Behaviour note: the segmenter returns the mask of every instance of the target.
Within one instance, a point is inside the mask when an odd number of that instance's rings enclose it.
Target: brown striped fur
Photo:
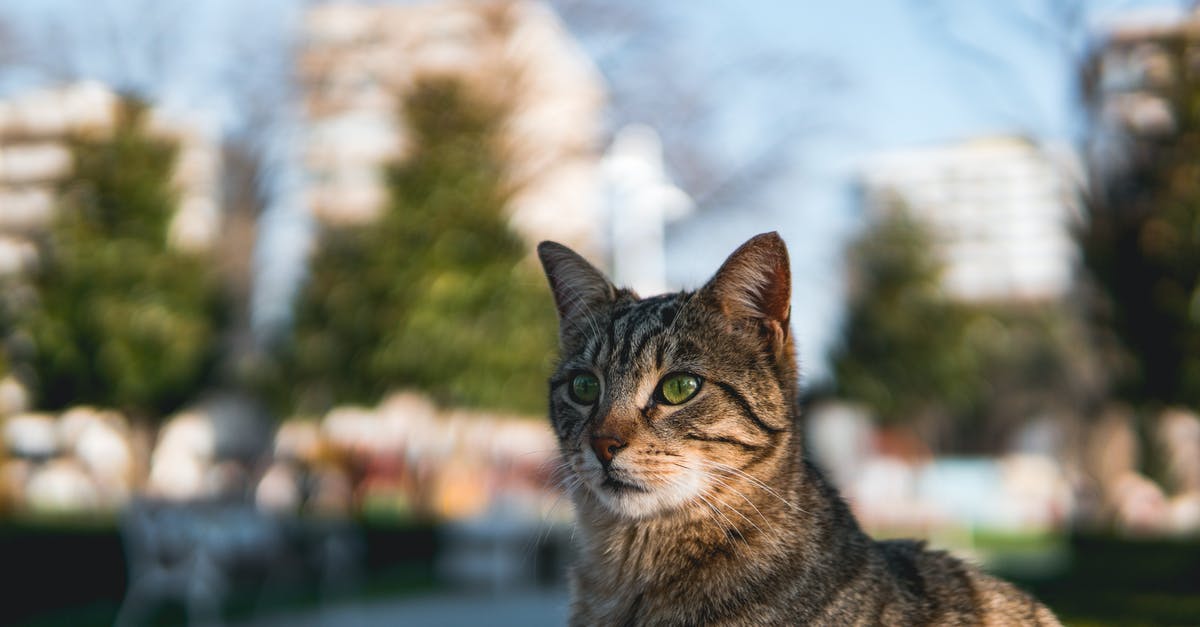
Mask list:
[[[580,558],[572,572],[572,625],[754,625],[787,624],[850,625],[1058,625],[1053,614],[1026,594],[942,552],[926,550],[918,541],[876,542],[863,533],[846,505],[815,467],[802,460],[797,421],[797,365],[789,330],[790,274],[785,243],[773,232],[755,237],[734,252],[710,282],[701,289],[643,299],[613,285],[584,259],[561,245],[545,241],[538,250],[559,307],[561,360],[550,382],[550,418],[560,441],[563,466],[577,511]],[[698,375],[703,383],[694,397],[678,406],[665,403],[655,389],[664,376],[681,372]],[[590,372],[602,382],[599,398],[589,405],[574,401],[568,391],[573,376]],[[625,442],[605,469],[589,442],[597,434]]]

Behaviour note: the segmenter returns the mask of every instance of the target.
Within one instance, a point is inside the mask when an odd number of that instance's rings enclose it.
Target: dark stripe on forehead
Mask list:
[[[689,339],[685,337],[679,339],[676,343],[675,357],[693,358],[705,354],[698,345]]]
[[[646,348],[651,341],[660,336],[662,330],[658,327],[646,331],[634,350],[631,356],[631,359],[640,361],[640,357],[644,354]]]
[[[630,356],[630,349],[633,339],[635,328],[630,321],[625,323],[620,330],[622,337],[620,348],[614,353],[612,361],[614,364],[618,364],[623,367],[629,364]]]
[[[714,383],[728,395],[739,407],[744,415],[754,424],[765,433],[773,435],[781,432],[782,430],[770,426],[763,422],[743,395],[732,386],[724,382],[718,381],[714,381]]]
[[[614,318],[616,334],[621,338],[619,346],[614,347],[611,362],[622,367],[628,367],[636,355],[632,352],[633,343],[637,337],[644,337],[645,326],[649,322],[650,308],[647,302],[642,302],[633,304],[619,312]]]
[[[606,332],[608,340],[608,345],[610,348],[616,344],[615,334],[615,330],[617,318],[616,312],[613,312],[609,319]]]
[[[663,305],[658,311],[659,321],[664,327],[669,327],[673,322],[679,309],[677,303],[671,302]]]

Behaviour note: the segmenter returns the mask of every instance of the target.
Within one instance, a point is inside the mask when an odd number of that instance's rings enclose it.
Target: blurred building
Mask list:
[[[1112,20],[1108,25],[1104,45],[1092,58],[1087,72],[1091,97],[1095,100],[1101,119],[1108,127],[1138,138],[1150,139],[1168,134],[1176,130],[1169,99],[1171,86],[1177,81],[1182,68],[1176,67],[1177,54],[1171,48],[1181,43],[1200,41],[1200,8],[1181,19],[1146,20],[1134,13]]]
[[[71,155],[67,142],[73,136],[84,135],[101,136],[111,132],[115,124],[119,97],[112,89],[95,82],[82,82],[57,87],[21,93],[0,102],[0,275],[18,272],[36,262],[36,252],[30,238],[49,227],[54,215],[56,186],[71,175]],[[152,108],[149,115],[150,129],[178,142],[180,148],[174,176],[180,193],[179,206],[170,226],[169,237],[174,245],[186,250],[205,250],[214,243],[218,231],[221,155],[217,135],[194,122]]]
[[[657,132],[647,126],[631,124],[617,133],[602,162],[603,184],[606,212],[611,226],[609,245],[613,280],[619,286],[632,288],[644,297],[669,290],[664,239],[667,224],[685,217],[694,211],[693,201],[684,191],[673,184],[666,171],[661,140]]]
[[[1070,287],[1077,253],[1070,230],[1079,216],[1080,165],[1074,153],[1067,149],[1048,148],[1017,137],[989,137],[951,144],[884,154],[869,160],[862,173],[861,182],[868,214],[882,212],[898,205],[930,227],[940,255],[945,264],[944,288],[951,296],[970,301],[1021,300],[1032,301],[1052,299],[1063,295]]]
[[[367,222],[380,212],[386,199],[382,166],[405,156],[410,138],[401,123],[400,106],[406,91],[422,77],[457,77],[485,93],[503,93],[512,105],[511,118],[507,121],[505,142],[512,160],[509,165],[516,192],[510,207],[513,226],[530,240],[552,238],[595,254],[604,230],[599,227],[598,156],[604,94],[599,74],[550,10],[533,2],[503,0],[494,2],[442,2],[418,5],[330,3],[313,6],[305,15],[305,37],[299,60],[306,129],[303,142],[309,206],[321,224],[342,224]]]

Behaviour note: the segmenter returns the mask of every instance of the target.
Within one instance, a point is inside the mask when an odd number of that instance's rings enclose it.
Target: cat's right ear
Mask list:
[[[566,246],[552,241],[543,241],[538,245],[537,250],[555,300],[560,322],[560,340],[565,342],[570,331],[588,328],[596,310],[615,301],[617,294],[615,286],[596,268],[581,256]]]

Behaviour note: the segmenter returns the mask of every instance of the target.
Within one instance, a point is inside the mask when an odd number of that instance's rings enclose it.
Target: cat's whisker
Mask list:
[[[561,490],[551,505],[540,517],[540,529],[524,550],[524,559],[530,559],[544,540],[548,538],[552,528],[551,518],[556,510],[561,504],[565,496],[572,493],[582,485],[583,481],[579,476],[573,474],[565,476],[556,483]],[[566,470],[566,463],[561,463],[558,468]],[[572,521],[572,539],[574,531],[574,525]]]
[[[575,312],[580,311],[584,312],[584,320],[588,323],[590,331],[596,335],[600,335],[600,330],[599,325],[596,319],[596,314],[587,306],[587,302],[581,292],[569,284],[564,284],[560,287],[567,293],[563,294],[570,299],[568,304],[574,306],[569,310]],[[562,322],[578,326],[574,319],[579,316],[571,316],[573,317],[563,319]]]
[[[524,551],[525,557],[527,559],[536,552],[538,546],[549,536],[551,524],[549,520],[560,503],[564,494],[560,493],[553,502],[548,510],[541,515],[539,531],[526,547]]]
[[[713,498],[718,505],[722,505],[729,509],[739,516],[758,531],[761,535],[768,535],[765,531],[738,509],[730,504],[725,502],[722,500]]]
[[[583,479],[576,474],[573,473],[563,477],[558,483],[558,485],[562,491],[562,494],[571,494],[583,485]]]
[[[705,463],[719,470],[741,477],[754,484],[789,507],[797,511],[808,514],[808,512],[802,508],[786,499],[765,483],[741,470],[729,465],[709,460],[695,460],[701,463]]]
[[[767,534],[755,523],[748,518],[739,510],[728,504],[725,505],[743,517],[761,533],[777,538],[779,537],[779,533],[771,522],[752,501],[739,490],[713,473],[681,463],[675,463],[674,465],[687,470],[701,473],[706,479],[713,482],[746,501],[755,511],[767,526],[771,529],[772,533]]]
[[[733,522],[726,516],[722,513],[720,509],[707,498],[701,494],[697,494],[697,497],[704,503],[718,516],[725,521],[726,525],[717,524],[721,529],[723,534],[728,538],[731,533],[735,533],[744,538],[744,537]]]
[[[768,532],[764,532],[761,527],[757,525],[755,521],[748,518],[743,514],[741,510],[735,507],[731,504],[721,500],[713,495],[708,495],[713,497],[713,501],[716,503],[731,509],[733,513],[743,517],[741,518],[749,523],[755,529],[764,536],[766,536]],[[729,489],[732,491],[736,492],[736,490]]]
[[[555,485],[565,489],[564,482],[569,479],[573,479],[577,478],[575,472],[566,464],[560,464],[548,472]]]
[[[711,515],[706,516],[724,533],[727,533],[727,528],[717,519],[717,515],[719,514],[713,505],[706,499],[702,496],[698,495],[699,499],[698,500],[708,508],[706,514],[711,511]]]
[[[562,471],[568,469],[569,462],[561,459],[556,459],[554,460],[547,460],[538,465],[538,471],[546,471],[549,465],[553,464],[553,467],[549,469],[549,472],[553,473]]]
[[[517,458],[521,458],[536,454],[558,453],[561,452],[561,448],[555,448],[553,449],[540,449],[530,450],[520,453],[515,456]]]
[[[711,473],[706,473],[706,477],[747,502],[764,522],[772,531],[772,536],[777,537],[779,534],[772,523],[750,499],[734,486],[723,480]],[[763,531],[755,523],[755,527],[761,532]],[[740,514],[742,513],[735,509]]]

